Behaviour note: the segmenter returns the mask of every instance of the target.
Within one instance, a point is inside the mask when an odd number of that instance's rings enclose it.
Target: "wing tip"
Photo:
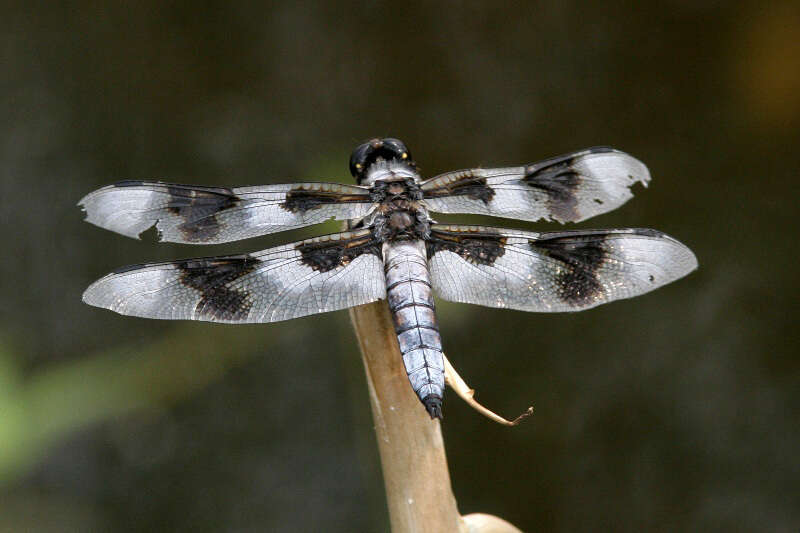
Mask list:
[[[672,236],[661,231],[648,228],[635,228],[633,231],[635,235],[656,240],[668,244],[673,247],[673,252],[672,256],[677,260],[678,267],[671,278],[667,283],[670,283],[686,276],[699,268],[699,262],[695,253],[684,243]]]
[[[631,185],[638,182],[643,184],[646,188],[651,179],[651,174],[646,164],[639,159],[627,152],[608,146],[594,146],[584,150],[584,157],[593,156],[606,157],[610,154],[621,158],[624,162],[628,178],[632,181]]]
[[[119,198],[117,195],[124,191],[120,190],[135,184],[143,184],[148,183],[140,180],[124,180],[97,189],[85,195],[78,201],[77,205],[85,215],[83,221],[130,238],[141,240],[141,235],[158,223],[159,219],[145,220],[137,220],[135,216],[136,211],[121,207],[118,202]],[[148,224],[143,227],[143,222]]]
[[[694,271],[699,269],[699,261],[695,253],[687,246],[680,243],[683,247],[687,253],[688,264],[687,265],[687,269],[684,275],[687,275]]]
[[[98,289],[100,285],[108,276],[104,276],[87,287],[84,291],[81,298],[83,303],[94,307],[105,308],[110,308],[102,303],[98,293]]]

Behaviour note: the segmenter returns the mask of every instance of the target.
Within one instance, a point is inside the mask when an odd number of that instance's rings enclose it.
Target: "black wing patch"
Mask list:
[[[182,233],[185,240],[192,243],[210,241],[218,237],[222,228],[216,215],[222,212],[240,205],[241,199],[236,196],[231,189],[223,188],[189,188],[172,185],[167,187],[170,197],[167,207],[169,212],[185,221],[176,227]]]
[[[467,232],[463,231],[448,231],[444,229],[431,229],[430,239],[426,241],[428,259],[433,258],[438,252],[445,251],[454,252],[470,263],[474,264],[491,265],[505,253],[506,238],[498,232],[488,230]]]
[[[581,175],[575,165],[577,156],[573,153],[547,160],[527,166],[521,182],[532,188],[543,192],[550,212],[556,220],[577,220],[581,218],[577,208],[579,203],[577,193],[583,182]],[[613,152],[613,149],[606,147],[597,147],[589,149],[589,153],[595,154]],[[592,200],[599,205],[605,203],[601,198]]]
[[[293,188],[286,193],[286,199],[281,205],[282,208],[292,213],[305,213],[319,208],[323,206],[352,203],[365,203],[371,200],[366,193],[360,194],[347,194],[331,190],[322,190],[317,187],[310,187],[302,185]]]
[[[367,234],[362,237],[355,238],[344,241],[338,240],[319,241],[315,240],[301,242],[297,245],[297,249],[300,254],[304,264],[319,272],[327,272],[341,266],[346,266],[355,258],[365,253],[373,254],[382,260],[381,245],[371,234]]]
[[[485,176],[476,175],[477,171],[471,170],[464,170],[452,174],[451,179],[443,180],[428,188],[425,192],[425,198],[431,199],[436,198],[459,196],[463,196],[472,200],[480,201],[487,205],[495,197],[495,191],[487,184],[487,180]]]
[[[598,277],[598,271],[606,259],[607,254],[602,239],[598,240],[590,234],[576,238],[572,235],[563,235],[556,233],[544,234],[542,239],[530,239],[531,250],[538,251],[562,265],[554,277],[555,286],[560,299],[569,304],[578,307],[583,306],[589,303],[603,291],[601,281]],[[601,231],[597,235],[604,235]]]
[[[232,288],[232,283],[236,280],[256,269],[260,261],[249,255],[234,256],[206,259],[193,259],[175,262],[175,264],[180,273],[180,283],[201,293],[201,298],[196,305],[196,314],[208,320],[235,321],[240,320],[248,315],[252,306],[252,302],[246,290]]]

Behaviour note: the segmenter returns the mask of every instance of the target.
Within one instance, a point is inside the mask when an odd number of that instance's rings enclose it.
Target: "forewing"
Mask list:
[[[666,234],[650,229],[597,230],[537,233],[476,226],[453,226],[433,225],[428,246],[429,265],[434,289],[444,300],[536,312],[555,312],[578,311],[616,300],[640,295],[685,276],[697,267],[697,261],[691,250]]]
[[[649,171],[645,165],[626,153],[608,147],[595,147],[524,166],[506,168],[461,170],[443,174],[426,181],[421,185],[427,206],[431,211],[445,213],[471,213],[533,221],[542,219],[563,222],[577,222],[617,208],[632,197],[630,189],[637,182],[647,185],[650,179]]]
[[[88,222],[133,238],[155,225],[163,241],[196,244],[213,244],[233,241],[320,223],[330,219],[344,220],[363,217],[373,208],[367,188],[337,184],[311,183],[286,184],[233,188],[209,187],[140,181],[124,181],[93,191],[79,202],[86,212]]]
[[[319,237],[246,255],[192,259],[164,263],[136,265],[120,269],[102,278],[90,286],[83,295],[84,302],[125,315],[159,319],[197,320],[230,323],[258,323],[273,322],[360,305],[385,298],[385,285],[380,245],[368,230]]]

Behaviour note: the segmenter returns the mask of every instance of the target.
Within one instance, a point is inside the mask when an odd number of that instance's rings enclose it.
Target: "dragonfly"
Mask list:
[[[122,181],[93,191],[80,201],[88,222],[134,239],[155,226],[161,241],[207,245],[236,241],[334,220],[347,221],[347,230],[251,253],[122,266],[91,285],[83,295],[83,302],[125,315],[168,320],[194,320],[236,324],[277,322],[387,300],[409,383],[432,419],[441,419],[445,376],[444,356],[433,294],[448,301],[533,312],[574,312],[648,292],[683,277],[699,265],[689,247],[658,230],[638,228],[536,232],[477,225],[438,224],[430,213],[468,213],[526,221],[578,222],[617,208],[630,199],[633,184],[647,185],[651,179],[646,165],[623,151],[600,146],[517,167],[460,169],[424,180],[406,144],[395,138],[375,138],[353,150],[349,166],[357,185],[333,183],[296,183],[228,188],[133,180]]]

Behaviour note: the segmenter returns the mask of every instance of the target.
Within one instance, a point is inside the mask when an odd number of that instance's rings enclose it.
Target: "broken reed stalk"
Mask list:
[[[521,533],[518,529],[499,518],[483,514],[460,516],[452,490],[439,420],[431,420],[409,385],[388,307],[384,300],[350,309],[350,315],[358,340],[365,368],[389,511],[392,533]]]

